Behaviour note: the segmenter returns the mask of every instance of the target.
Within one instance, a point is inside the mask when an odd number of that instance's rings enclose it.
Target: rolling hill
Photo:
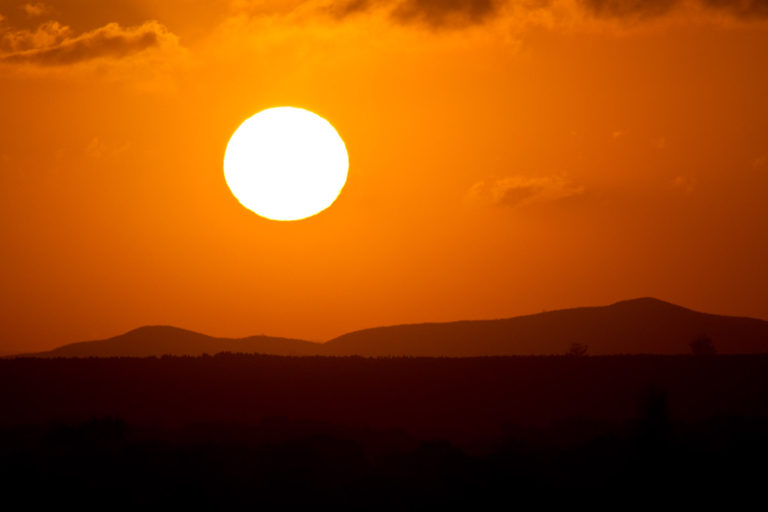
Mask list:
[[[169,326],[148,326],[136,329],[112,338],[68,344],[46,352],[22,355],[26,356],[51,358],[58,357],[143,357],[167,355],[186,356],[195,356],[225,352],[260,353],[279,355],[314,355],[321,348],[320,344],[294,339],[264,336],[255,336],[238,339],[213,337],[191,331]]]
[[[454,357],[564,354],[573,343],[588,345],[588,354],[690,354],[690,343],[696,336],[710,336],[718,353],[768,353],[768,322],[756,319],[705,314],[653,298],[641,298],[616,303],[608,306],[567,309],[505,319],[404,325],[367,329],[346,334],[329,341],[324,345],[325,353],[332,355],[395,356],[443,356]]]
[[[698,336],[706,335],[711,338],[718,353],[729,354],[768,353],[768,322],[758,319],[724,316],[698,312],[653,298],[642,298],[619,302],[608,306],[573,308],[505,319],[400,325],[366,329],[342,335],[323,344],[293,339],[263,336],[256,336],[238,339],[212,337],[179,328],[164,326],[143,327],[113,338],[69,344],[47,352],[23,355],[34,357],[139,357],[169,355],[195,355],[233,352],[304,356],[310,355],[386,357],[395,356],[457,357],[564,354],[573,343],[586,345],[591,355],[628,354],[690,354],[690,342]]]

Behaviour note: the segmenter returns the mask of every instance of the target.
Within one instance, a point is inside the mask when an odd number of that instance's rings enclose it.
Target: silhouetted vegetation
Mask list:
[[[713,343],[711,339],[707,336],[702,335],[696,338],[690,343],[690,347],[693,354],[699,356],[710,356],[716,354],[716,350]]]
[[[574,357],[582,357],[587,355],[588,351],[588,347],[586,344],[574,343],[570,345],[570,346],[566,354],[567,356]]]
[[[594,356],[578,358],[564,357],[430,358],[292,357],[221,354],[215,356],[189,357],[81,359],[28,359],[0,360],[0,424],[26,424],[60,420],[79,422],[102,416],[118,416],[133,424],[186,424],[196,422],[234,422],[255,424],[266,417],[290,417],[331,423],[379,427],[401,427],[413,433],[453,439],[497,435],[502,424],[541,424],[571,417],[587,417],[599,420],[624,421],[636,416],[638,398],[651,383],[667,392],[670,410],[683,420],[724,414],[768,414],[768,356],[721,356],[710,358],[687,356]]]
[[[526,357],[461,359],[386,359],[222,355],[133,359],[29,359],[0,361],[0,476],[5,500],[22,497],[28,509],[69,504],[115,508],[198,508],[231,509],[235,507],[390,510],[461,506],[469,509],[522,507],[531,498],[541,505],[558,500],[633,502],[678,496],[686,502],[722,495],[732,500],[761,492],[766,474],[764,462],[768,449],[768,356]]]

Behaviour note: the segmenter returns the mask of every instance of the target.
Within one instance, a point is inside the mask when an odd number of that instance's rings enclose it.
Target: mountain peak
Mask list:
[[[648,308],[663,309],[688,310],[690,309],[653,297],[638,297],[640,298],[629,299],[616,302],[607,307],[613,308],[620,307]]]
[[[669,302],[653,297],[647,296],[643,297],[640,297],[618,301],[612,304],[614,305],[623,304],[630,304],[634,303],[639,304],[661,304],[668,305],[677,306]]]
[[[132,329],[119,336],[122,337],[133,337],[138,336],[142,337],[147,336],[161,335],[165,336],[170,335],[191,335],[208,337],[207,335],[195,332],[190,330],[168,325],[148,325]]]

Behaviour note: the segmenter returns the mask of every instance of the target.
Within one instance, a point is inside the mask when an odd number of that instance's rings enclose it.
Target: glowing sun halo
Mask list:
[[[287,221],[304,219],[320,212],[329,207],[337,198],[346,181],[348,170],[348,155],[343,141],[331,124],[321,117],[304,109],[289,107],[276,107],[259,112],[242,123],[229,140],[224,157],[224,175],[229,188],[242,205],[260,216],[274,220]]]

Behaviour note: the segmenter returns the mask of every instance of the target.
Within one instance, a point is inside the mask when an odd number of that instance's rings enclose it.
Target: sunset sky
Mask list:
[[[43,1],[0,0],[0,353],[40,350],[70,342],[111,336],[142,325],[169,324],[219,336],[278,335],[322,341],[351,330],[388,324],[504,317],[649,295],[707,312],[768,318],[768,0],[393,0]],[[306,108],[330,121],[343,138],[349,153],[349,180],[335,204],[319,215],[297,222],[268,221],[243,208],[228,189],[221,166],[228,139],[245,119],[266,108],[284,105]]]

